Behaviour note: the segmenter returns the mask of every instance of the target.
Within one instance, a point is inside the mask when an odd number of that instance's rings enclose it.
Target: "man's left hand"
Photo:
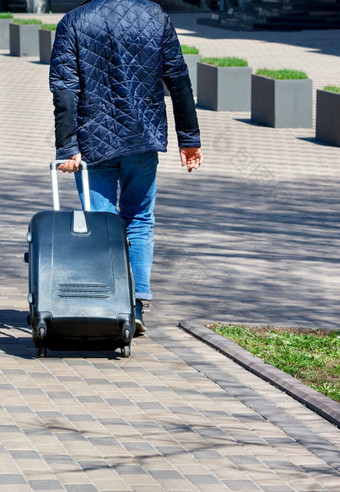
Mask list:
[[[188,172],[192,172],[193,169],[198,169],[203,162],[203,157],[202,153],[201,148],[181,148],[179,149],[181,161],[182,166],[186,166],[188,171]]]

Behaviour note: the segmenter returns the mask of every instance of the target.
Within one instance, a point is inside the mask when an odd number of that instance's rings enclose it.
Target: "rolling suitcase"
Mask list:
[[[132,338],[135,331],[133,278],[129,261],[128,243],[124,221],[117,215],[107,212],[91,212],[88,176],[86,163],[80,163],[85,202],[85,211],[60,211],[57,172],[57,167],[62,161],[53,161],[50,166],[51,172],[54,210],[39,212],[33,216],[29,225],[27,236],[29,249],[24,258],[29,264],[29,291],[28,298],[30,313],[28,322],[32,327],[32,335],[39,357],[46,357],[47,349],[73,349],[86,346],[91,349],[102,348],[114,350],[120,348],[123,357],[129,357]]]

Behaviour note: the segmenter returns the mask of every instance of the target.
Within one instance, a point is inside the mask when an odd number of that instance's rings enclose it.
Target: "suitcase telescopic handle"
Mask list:
[[[53,160],[50,165],[51,176],[52,186],[53,206],[54,210],[59,211],[60,209],[59,194],[58,181],[57,170],[59,165],[63,163],[66,160]],[[84,196],[84,207],[85,211],[91,211],[90,198],[89,182],[88,175],[88,170],[87,165],[85,161],[81,161],[79,168],[81,173],[82,180],[82,184]]]

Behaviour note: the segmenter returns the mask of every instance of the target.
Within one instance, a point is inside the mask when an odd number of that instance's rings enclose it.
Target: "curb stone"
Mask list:
[[[274,367],[270,364],[266,364],[263,360],[253,355],[235,343],[226,339],[193,320],[181,320],[178,326],[194,336],[233,360],[246,369],[277,387],[333,424],[340,428],[340,405],[336,402],[302,383],[295,378]]]

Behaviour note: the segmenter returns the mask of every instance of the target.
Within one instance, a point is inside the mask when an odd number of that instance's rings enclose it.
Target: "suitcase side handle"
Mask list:
[[[60,211],[59,193],[57,172],[58,166],[64,162],[64,160],[55,160],[50,163],[51,178],[52,184],[53,210]],[[88,169],[87,165],[85,161],[81,161],[79,168],[81,173],[82,180],[82,184],[84,196],[84,207],[85,211],[91,211],[90,198],[89,182],[88,175]]]

